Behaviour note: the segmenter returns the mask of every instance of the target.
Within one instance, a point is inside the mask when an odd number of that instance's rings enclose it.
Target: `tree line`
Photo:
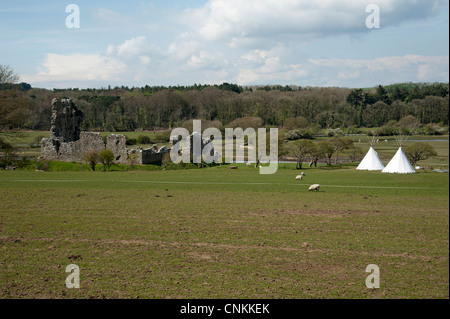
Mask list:
[[[235,84],[179,86],[170,87],[158,86],[147,86],[139,88],[120,87],[96,89],[58,89],[52,90],[33,88],[27,83],[17,83],[18,79],[9,73],[9,82],[0,80],[0,130],[15,129],[48,130],[50,126],[51,102],[53,98],[64,97],[72,99],[75,105],[85,113],[81,129],[96,131],[116,131],[159,130],[183,126],[185,122],[196,119],[212,122],[219,126],[227,127],[241,119],[251,119],[266,127],[284,128],[288,130],[303,129],[313,131],[324,129],[346,129],[350,134],[355,128],[368,127],[389,127],[401,121],[410,120],[412,126],[424,126],[429,124],[448,126],[449,112],[449,83],[408,83],[362,89],[286,86],[273,85],[245,87]]]

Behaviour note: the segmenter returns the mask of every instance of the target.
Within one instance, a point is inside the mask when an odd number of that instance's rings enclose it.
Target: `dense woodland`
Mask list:
[[[220,127],[245,126],[245,121],[238,120],[244,118],[266,127],[277,127],[289,130],[301,129],[310,130],[341,128],[351,134],[363,127],[388,127],[400,122],[407,122],[411,129],[428,126],[432,133],[439,133],[438,127],[448,127],[449,113],[449,83],[408,83],[362,89],[302,87],[292,86],[275,86],[243,87],[233,84],[165,87],[147,86],[140,88],[121,87],[97,89],[60,89],[50,90],[34,88],[24,82],[11,86],[0,88],[0,108],[28,114],[25,120],[10,121],[8,129],[16,128],[36,130],[48,130],[50,126],[51,102],[54,97],[64,97],[71,98],[79,109],[84,112],[83,130],[101,131],[116,131],[157,130],[178,127],[192,119],[201,119]],[[0,126],[4,115],[0,114]]]

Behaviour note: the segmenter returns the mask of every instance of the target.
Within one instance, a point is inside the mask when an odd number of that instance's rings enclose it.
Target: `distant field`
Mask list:
[[[258,170],[240,165],[238,170],[230,170],[225,166],[196,170],[133,172],[52,172],[0,171],[0,268],[0,298],[295,298],[449,298],[449,174],[423,172],[413,175],[397,175],[356,171],[354,166],[326,167],[304,170],[306,178],[295,182],[296,171],[291,164],[281,164],[276,175],[259,175]],[[365,287],[366,267],[369,263],[380,266],[380,289],[371,290]],[[76,263],[80,268],[80,289],[67,289],[65,267]],[[322,184],[320,192],[308,192],[308,186],[314,183]]]

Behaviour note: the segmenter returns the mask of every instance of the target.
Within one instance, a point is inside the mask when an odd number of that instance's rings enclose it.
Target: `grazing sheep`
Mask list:
[[[296,178],[296,180],[302,180],[303,176],[304,175],[297,175]]]
[[[309,187],[309,191],[319,191],[320,185],[318,184],[314,184]]]
[[[248,163],[250,162],[246,163],[247,168],[248,167],[252,167],[253,166],[252,163]]]

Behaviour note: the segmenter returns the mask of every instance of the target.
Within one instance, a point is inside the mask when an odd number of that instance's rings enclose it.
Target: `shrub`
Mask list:
[[[143,135],[139,135],[136,140],[137,142],[137,144],[144,144],[149,145],[147,144],[152,144],[152,142],[149,136]]]
[[[155,135],[155,141],[153,142],[164,143],[169,142],[170,140],[170,132],[161,132]]]
[[[99,154],[98,152],[94,150],[89,150],[91,151],[86,152],[83,157],[84,161],[89,165],[92,171],[95,171],[95,167],[99,160]]]
[[[126,143],[126,145],[136,145],[137,143],[137,139],[135,138],[127,138]]]
[[[291,130],[285,134],[285,139],[291,141],[303,139],[312,139],[312,135],[311,131],[305,130]]]
[[[29,157],[27,156],[23,156],[21,160],[17,161],[17,164],[18,168],[22,169],[25,168],[31,164],[31,161]]]
[[[113,152],[109,149],[104,149],[99,154],[98,153],[100,162],[103,164],[104,171],[109,171],[112,164],[113,164],[114,160],[114,156]]]
[[[49,171],[50,162],[48,161],[37,161],[36,164],[36,170],[47,171]]]
[[[421,130],[423,134],[428,135],[442,135],[442,134],[439,127],[432,124],[426,124]]]
[[[343,136],[344,134],[344,132],[339,128],[335,128],[337,129],[330,129],[327,131],[327,135],[328,137],[339,136]]]
[[[398,132],[398,131],[394,126],[386,125],[376,130],[375,135],[378,136],[392,136],[397,134]]]

